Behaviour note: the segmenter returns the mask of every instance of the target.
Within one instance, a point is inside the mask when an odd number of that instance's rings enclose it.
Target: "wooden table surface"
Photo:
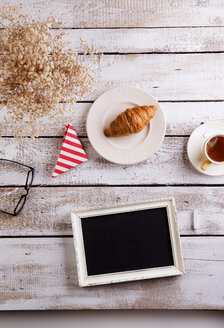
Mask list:
[[[90,161],[54,179],[50,178],[60,149],[64,127],[59,123],[49,123],[48,133],[34,140],[18,141],[11,137],[15,127],[9,126],[6,135],[0,141],[0,157],[12,159],[33,166],[35,170],[34,184],[22,213],[17,217],[0,216],[0,310],[67,309],[224,309],[224,176],[210,177],[198,173],[191,166],[186,155],[186,147],[189,135],[200,123],[212,120],[224,120],[224,4],[222,0],[180,0],[176,1],[156,0],[129,1],[125,0],[75,0],[27,0],[15,0],[11,3],[23,3],[24,11],[38,18],[40,9],[44,10],[40,15],[45,16],[52,10],[62,20],[74,47],[79,50],[79,37],[85,39],[87,43],[96,47],[104,55],[97,55],[98,68],[104,67],[113,60],[113,65],[105,69],[97,91],[83,101],[75,104],[73,113],[66,113],[77,130]],[[78,284],[70,218],[70,210],[130,203],[174,195],[176,200],[182,247],[186,271],[183,276],[110,285],[83,289]],[[157,152],[146,161],[137,165],[127,166],[111,164],[99,156],[90,145],[85,128],[86,116],[93,101],[105,91],[121,85],[134,86],[145,89],[159,100],[167,118],[167,130],[165,140]],[[22,182],[6,170],[0,173],[0,195],[17,187],[21,188]],[[199,222],[198,229],[193,229],[193,211],[197,211]],[[23,131],[29,133],[29,126],[22,124]]]

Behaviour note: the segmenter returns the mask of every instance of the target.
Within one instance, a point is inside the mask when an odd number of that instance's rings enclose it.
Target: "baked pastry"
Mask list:
[[[119,115],[111,122],[109,126],[104,132],[104,133],[107,137],[111,137],[128,136],[128,135],[140,132],[149,122],[154,116],[157,109],[157,107],[155,106],[137,106],[139,107],[129,108],[127,109]]]

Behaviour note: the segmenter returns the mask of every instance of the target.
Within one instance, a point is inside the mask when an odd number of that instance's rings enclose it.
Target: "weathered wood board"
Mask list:
[[[204,27],[174,28],[127,28],[119,29],[115,28],[97,29],[64,29],[65,34],[64,40],[70,42],[73,49],[79,53],[83,53],[88,49],[95,49],[96,52],[106,54],[147,53],[180,53],[203,52],[223,52],[224,48],[222,36],[223,35],[224,27]],[[60,33],[58,29],[52,29],[51,31],[54,36]]]
[[[91,100],[97,96],[101,95],[105,91],[111,88],[123,85],[134,86],[142,88],[146,90],[160,100],[222,100],[224,96],[220,87],[224,80],[224,54],[220,53],[213,53],[211,54],[147,54],[119,55],[115,56],[105,55],[102,57],[99,56],[99,68],[105,67],[102,78],[96,92],[87,99]],[[111,62],[111,66],[107,67]]]
[[[204,122],[218,120],[224,121],[224,102],[161,102],[160,105],[164,111],[166,118],[166,135],[190,135],[194,129]],[[43,133],[40,129],[40,135],[49,136],[64,136],[65,124],[69,123],[73,124],[79,136],[87,136],[86,125],[86,120],[89,110],[93,103],[77,103],[72,106],[72,111],[67,110],[64,119],[64,124],[57,120],[53,121],[45,117],[38,122],[37,127],[48,126]],[[30,134],[30,125],[23,123],[13,124],[5,126],[3,119],[3,117],[7,117],[5,107],[0,113],[0,129],[5,128],[5,136],[12,136],[15,132],[15,130],[21,128],[22,132],[21,135],[26,136]]]
[[[80,46],[80,38],[84,41],[87,46],[95,48],[97,52],[108,53],[165,53],[188,52],[217,52],[224,51],[223,38],[222,39],[224,27],[218,27],[174,28],[141,28],[109,29],[66,29],[65,40],[70,42],[74,49],[78,52],[83,52],[83,47]],[[58,30],[52,30],[53,35],[59,33]]]
[[[72,238],[34,238],[0,239],[0,286],[1,290],[0,299],[0,310],[69,309],[159,309],[191,309],[192,305],[196,309],[224,309],[224,276],[224,237],[181,237],[186,274],[178,277],[155,279],[135,282],[84,288],[78,287],[75,255]]]
[[[205,1],[187,0],[170,1],[156,0],[84,0],[78,0],[74,1],[70,0],[50,0],[46,2],[42,0],[27,0],[22,2],[24,12],[31,14],[35,18],[42,17],[46,17],[53,11],[56,17],[63,22],[64,27],[82,28],[119,27],[166,27],[170,26],[174,27],[179,26],[219,26],[224,25],[224,10],[222,0]],[[20,4],[22,0],[11,0],[10,3],[15,4]],[[7,3],[9,0],[2,0],[2,3]]]
[[[180,101],[187,100],[223,100],[224,96],[221,86],[224,82],[224,53],[168,54],[153,54],[138,54],[116,55],[99,55],[88,58],[87,62],[92,63],[98,83],[93,93],[82,100],[94,100],[104,92],[112,88],[123,86],[130,86],[143,88],[159,100],[168,101],[176,100]]]
[[[132,204],[158,198],[171,197],[175,198],[178,215],[178,224],[181,235],[224,235],[224,218],[223,209],[224,187],[95,187],[36,187],[31,189],[29,197],[25,206],[19,217],[6,216],[0,213],[0,236],[27,236],[70,235],[72,234],[70,214],[71,210],[80,210],[93,208],[118,206],[124,204]],[[0,188],[1,200],[5,196],[13,198],[15,188]],[[194,212],[197,216],[197,228],[194,230]]]
[[[224,182],[224,176],[218,176],[214,177],[202,175],[191,167],[186,151],[188,137],[167,137],[162,144],[156,153],[152,155],[149,159],[136,165],[117,165],[104,160],[91,146],[88,139],[83,138],[81,141],[89,157],[89,161],[55,178],[51,178],[52,173],[59,154],[62,142],[62,138],[44,138],[30,139],[27,141],[17,141],[12,138],[2,138],[0,141],[0,157],[11,159],[35,167],[34,185],[51,185],[114,185],[139,185],[137,184],[148,185],[152,184],[159,185],[201,184],[222,185]],[[0,173],[0,185],[20,185],[24,183],[24,176],[11,171],[8,165]]]

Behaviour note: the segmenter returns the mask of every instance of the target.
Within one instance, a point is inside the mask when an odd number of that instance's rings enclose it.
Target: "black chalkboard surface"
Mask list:
[[[81,218],[81,222],[87,270],[88,276],[136,270],[170,266],[174,265],[168,221],[167,208],[163,207],[160,208],[153,208],[128,212],[118,213],[85,218]]]
[[[85,210],[81,211],[72,211],[71,214],[79,287],[83,287],[146,279],[180,275],[184,274],[184,267],[178,228],[175,201],[172,197],[169,197],[136,204]]]

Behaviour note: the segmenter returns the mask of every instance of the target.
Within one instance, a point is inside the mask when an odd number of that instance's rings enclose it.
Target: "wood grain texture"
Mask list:
[[[134,53],[169,53],[210,52],[220,52],[224,51],[224,47],[222,38],[224,31],[224,27],[198,27],[196,28],[190,27],[188,28],[145,28],[105,29],[66,29],[65,32],[64,40],[70,42],[72,47],[79,53],[84,53],[84,49],[87,47],[93,48],[100,53],[115,53],[119,54]],[[52,29],[51,31],[53,35],[57,35],[59,30]],[[80,42],[81,38],[85,42],[84,45]]]
[[[0,157],[12,158],[35,167],[35,185],[50,185],[49,187],[37,186],[31,189],[26,206],[19,217],[0,216],[0,238],[0,265],[0,310],[77,309],[224,309],[224,236],[223,204],[224,194],[224,177],[206,177],[193,170],[187,158],[186,149],[188,137],[166,137],[161,147],[149,160],[134,166],[118,166],[105,161],[94,151],[86,138],[80,139],[90,158],[88,162],[55,179],[51,176],[62,142],[62,138],[42,138],[25,142],[7,138],[0,139]],[[222,0],[179,0],[175,1],[153,0],[75,0],[28,0],[23,2],[24,11],[35,17],[46,17],[52,10],[63,23],[63,27],[69,29],[67,38],[77,51],[81,51],[79,44],[80,37],[100,52],[108,54],[94,56],[97,77],[101,75],[100,69],[104,68],[103,75],[95,92],[84,100],[92,102],[103,92],[115,87],[125,85],[143,88],[160,100],[168,102],[162,103],[167,119],[167,135],[188,135],[202,122],[213,120],[224,120],[223,100],[224,66],[224,54],[211,52],[223,52],[224,8]],[[173,195],[176,200],[183,252],[186,272],[183,276],[82,289],[78,287],[75,258],[72,237],[63,238],[59,235],[71,235],[70,209],[111,206]],[[16,174],[5,168],[0,173],[0,205],[7,195],[13,204],[14,188],[1,186],[20,185],[24,183],[24,175]],[[65,114],[65,122],[72,122],[80,136],[86,136],[85,121],[91,103],[80,103],[75,105],[73,112]],[[44,136],[62,136],[64,131],[63,123],[44,120],[38,124],[48,123],[50,127]],[[198,228],[193,230],[193,214],[195,210],[198,217]],[[7,125],[6,136],[13,135],[14,126]],[[29,133],[29,127],[25,122],[22,126],[25,135]],[[0,114],[0,130],[4,113],[4,109]],[[22,0],[12,0],[11,3],[19,4]],[[160,184],[165,186],[138,186]],[[200,184],[201,186],[187,186],[191,184]],[[116,187],[116,183],[127,186]],[[17,188],[17,192],[21,192],[23,188]],[[1,4],[9,1],[3,0]]]
[[[74,1],[70,0],[49,0],[46,2],[42,0],[28,0],[22,1],[24,12],[32,14],[33,18],[46,17],[52,10],[57,18],[64,23],[63,26],[76,28],[109,27],[152,27],[185,26],[217,26],[224,25],[224,10],[222,0],[205,1],[189,0],[168,1],[158,0],[86,0],[87,1],[78,0]],[[21,0],[11,0],[11,3],[16,4],[21,3]],[[2,0],[2,4],[8,2],[7,0]]]
[[[133,86],[143,88],[160,100],[223,100],[223,94],[220,86],[224,81],[224,54],[219,53],[215,54],[168,54],[122,55],[112,56],[106,55],[99,58],[99,68],[105,67],[102,79],[95,93],[89,97],[89,100],[94,99],[105,91],[111,88],[123,85]],[[106,66],[111,63],[114,63],[109,67]]]
[[[12,217],[4,214],[0,214],[0,236],[27,236],[68,235],[72,234],[70,214],[71,210],[80,210],[94,208],[118,206],[122,204],[133,204],[146,201],[150,199],[157,199],[171,196],[175,198],[178,215],[178,223],[181,235],[224,235],[224,210],[223,206],[224,192],[224,187],[105,187],[59,187],[55,188],[41,187],[31,189],[29,197],[23,210],[18,217]],[[13,192],[16,188],[0,188],[0,204],[4,196],[11,200],[18,199]],[[195,211],[197,213],[198,223],[197,229],[193,229],[193,216]]]
[[[93,46],[100,52],[107,53],[107,52],[128,53],[140,53],[151,52],[155,53],[190,52],[204,52],[208,51],[210,52],[223,51],[224,49],[222,39],[223,31],[223,27],[213,27],[209,28],[174,28],[136,29],[114,29],[84,30],[71,30],[66,39],[74,46],[77,51],[82,50],[77,47],[80,36],[88,45]]]
[[[87,59],[87,63],[92,62],[95,74],[99,78],[99,82],[93,93],[82,100],[94,100],[104,92],[112,88],[123,86],[132,86],[144,89],[160,100],[223,100],[224,98],[221,86],[224,82],[224,53],[213,53],[209,54],[146,54],[112,55],[100,55]]]
[[[77,52],[82,52],[83,48],[80,45],[80,39],[83,39],[88,46],[93,47],[99,52],[106,53],[138,53],[153,52],[157,53],[188,52],[209,52],[224,51],[223,39],[224,27],[194,28],[157,28],[149,29],[145,28],[113,29],[76,29],[66,30],[65,40],[71,42],[71,44]],[[59,30],[52,30],[52,33],[57,34]]]
[[[81,139],[82,144],[88,155],[89,161],[55,178],[51,178],[52,173],[59,154],[62,142],[62,138],[46,138],[30,139],[27,141],[17,141],[12,138],[2,138],[0,141],[0,157],[14,160],[35,167],[34,185],[60,185],[64,184],[69,185],[117,185],[136,185],[141,184],[145,185],[156,184],[176,185],[183,184],[212,184],[222,185],[224,182],[224,176],[211,177],[203,175],[192,168],[187,156],[186,150],[188,137],[167,137],[162,144],[156,153],[151,156],[148,160],[135,165],[117,165],[104,160],[92,147],[87,139]],[[24,184],[24,175],[13,172],[7,164],[0,172],[0,185],[20,185]]]
[[[182,237],[181,241],[186,273],[182,276],[177,277],[156,279],[103,286],[82,288],[78,287],[76,264],[72,238],[36,238],[0,239],[0,283],[1,287],[0,302],[0,310],[62,309],[224,309],[224,303],[223,295],[224,283],[223,277],[224,271],[224,237]]]
[[[165,103],[160,103],[160,105],[164,111],[166,118],[166,135],[190,135],[194,129],[204,122],[216,120],[224,120],[224,102],[169,102]],[[46,136],[63,136],[66,124],[69,123],[73,124],[79,136],[87,136],[86,127],[86,123],[87,115],[92,103],[78,103],[73,106],[72,111],[65,112],[64,119],[63,118],[64,124],[57,120],[53,121],[45,117],[38,122],[37,127],[47,126],[47,130],[39,134]],[[4,136],[12,136],[16,129],[21,128],[23,136],[29,135],[31,126],[25,123],[17,124],[8,124],[6,127],[3,121],[3,116],[7,117],[5,107],[0,113],[0,130],[4,128],[5,131]]]

